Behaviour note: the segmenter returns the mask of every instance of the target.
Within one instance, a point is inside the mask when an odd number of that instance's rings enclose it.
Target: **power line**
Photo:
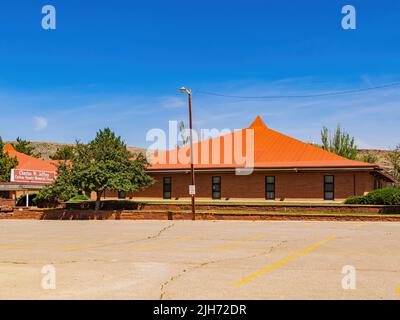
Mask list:
[[[350,94],[363,92],[375,90],[392,87],[400,86],[400,82],[396,82],[392,83],[375,86],[355,89],[342,91],[328,92],[314,94],[298,95],[282,95],[260,96],[246,96],[230,95],[218,93],[203,91],[198,90],[194,93],[205,95],[210,95],[214,96],[230,98],[245,99],[269,99],[302,98],[325,97],[330,96],[334,96]]]

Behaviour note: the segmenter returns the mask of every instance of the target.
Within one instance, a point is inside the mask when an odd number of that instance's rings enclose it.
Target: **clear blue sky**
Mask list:
[[[185,1],[163,0],[147,1],[7,0],[0,3],[0,136],[7,140],[19,136],[32,140],[71,142],[78,138],[84,141],[90,139],[98,129],[108,126],[124,137],[129,145],[146,146],[145,133],[152,128],[166,128],[168,120],[187,119],[186,102],[177,89],[183,85],[197,90],[236,95],[270,95],[305,94],[359,88],[400,81],[400,2],[396,0],[328,1],[295,0],[269,1],[207,1]],[[196,128],[245,128],[258,113],[271,128],[306,141],[318,141],[321,126],[335,127],[338,122],[355,136],[360,147],[389,148],[400,142],[400,87],[336,97],[260,101],[212,97],[199,94],[194,94],[194,114]],[[57,12],[57,30],[47,32],[41,28],[41,7],[46,4],[55,5]],[[357,30],[341,29],[341,7],[346,4],[353,4],[357,11]]]

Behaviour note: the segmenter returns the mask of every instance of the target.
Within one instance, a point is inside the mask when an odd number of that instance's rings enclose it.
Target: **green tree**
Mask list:
[[[70,200],[66,197],[81,192],[88,194],[92,192],[96,192],[96,204],[95,209],[99,210],[101,202],[101,197],[106,190],[115,190],[127,192],[134,192],[151,184],[155,181],[144,171],[149,164],[143,154],[133,155],[127,148],[126,144],[122,141],[121,137],[117,136],[108,128],[97,132],[96,138],[87,144],[76,143],[74,156],[70,162],[61,164],[58,168],[58,174],[53,184],[45,191],[50,195],[56,195],[64,200]]]
[[[385,154],[385,158],[389,164],[390,166],[389,172],[393,175],[397,182],[396,184],[399,188],[400,184],[400,144],[398,144],[395,149]]]
[[[74,146],[66,145],[58,148],[54,154],[50,156],[50,159],[55,160],[72,160],[74,156],[75,149]]]
[[[13,146],[15,150],[19,152],[36,158],[40,158],[41,154],[39,153],[35,153],[35,147],[31,145],[31,142],[26,140],[24,140],[17,136],[16,143],[13,143]]]
[[[2,182],[6,182],[10,180],[11,170],[11,169],[15,168],[18,164],[18,160],[14,157],[10,157],[8,153],[4,151],[4,146],[5,146],[1,137],[0,138],[0,181]]]
[[[324,126],[321,132],[322,147],[323,149],[341,156],[349,159],[353,160],[357,158],[357,147],[355,143],[354,137],[352,137],[344,130],[338,125],[334,133],[332,133]]]
[[[38,201],[47,201],[51,202],[60,201],[66,201],[78,194],[79,190],[74,179],[74,174],[71,165],[64,162],[60,162],[57,167],[57,176],[52,184],[42,189],[38,195]]]

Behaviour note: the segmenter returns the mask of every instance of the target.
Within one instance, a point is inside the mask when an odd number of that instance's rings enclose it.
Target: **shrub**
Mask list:
[[[367,200],[366,200],[365,196],[352,196],[348,198],[347,198],[344,203],[347,204],[367,204]]]
[[[104,200],[106,201],[101,201],[100,209],[103,210],[137,210],[141,203],[129,200]],[[68,201],[67,203],[66,201],[66,207],[67,209],[76,210],[94,210],[95,208],[95,201],[73,202]]]
[[[346,199],[345,204],[368,204],[375,205],[373,204],[380,205],[400,205],[400,189],[396,188],[387,188],[383,189],[378,189],[373,191],[369,193],[365,196],[353,196]]]
[[[396,188],[387,188],[383,189],[378,189],[373,191],[369,193],[364,197],[367,199],[367,204],[373,204],[394,205],[400,205],[400,189]]]

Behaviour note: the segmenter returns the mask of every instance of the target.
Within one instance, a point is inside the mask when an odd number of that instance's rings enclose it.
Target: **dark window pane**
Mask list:
[[[333,192],[325,192],[325,199],[328,200],[333,200]]]
[[[213,176],[215,177],[212,177],[213,183],[220,183],[221,181],[221,177],[217,176]]]
[[[221,186],[216,184],[215,183],[212,187],[212,190],[215,191],[220,192],[221,190]]]
[[[267,192],[267,199],[275,199],[275,193],[273,192]]]
[[[213,176],[212,179],[212,198],[215,199],[220,199],[221,197],[221,177],[219,176]]]
[[[272,184],[267,184],[267,192],[271,192],[275,191],[275,186]]]
[[[126,197],[126,192],[124,191],[119,191],[118,194],[118,198],[121,199],[125,199]]]
[[[220,199],[221,197],[221,193],[219,192],[213,192],[212,195],[213,199]]]
[[[324,179],[325,179],[325,183],[333,183],[334,181],[334,177],[332,176],[325,176]]]
[[[265,194],[266,199],[275,199],[275,176],[266,176],[265,180],[266,184],[265,186],[266,196]]]
[[[275,181],[275,177],[273,176],[269,176],[265,179],[267,179],[267,183],[274,183]]]
[[[172,178],[170,177],[164,177],[163,180],[163,198],[165,199],[169,199],[171,198],[172,188]]]
[[[325,187],[325,191],[328,192],[333,192],[334,190],[334,185],[332,184],[326,184]]]

